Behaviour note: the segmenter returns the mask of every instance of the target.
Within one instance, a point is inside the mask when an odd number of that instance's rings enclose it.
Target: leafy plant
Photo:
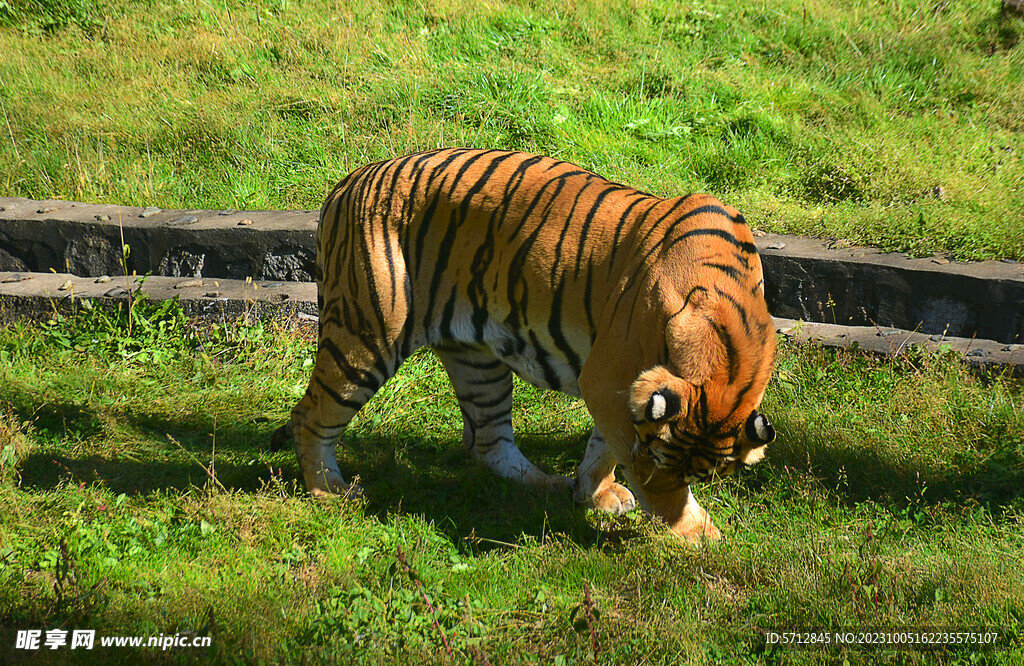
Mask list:
[[[136,292],[131,302],[103,303],[92,306],[84,302],[75,314],[68,316],[57,314],[43,325],[44,339],[52,346],[78,352],[110,357],[115,356],[121,361],[140,363],[160,363],[196,348],[197,340],[196,332],[183,313],[177,298],[154,302],[149,300],[144,292]]]

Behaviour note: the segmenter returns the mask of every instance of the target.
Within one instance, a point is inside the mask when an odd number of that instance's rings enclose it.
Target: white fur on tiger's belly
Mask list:
[[[520,331],[519,335],[492,318],[484,323],[482,340],[477,338],[471,310],[457,306],[449,327],[450,337],[443,337],[439,327],[432,328],[427,338],[441,344],[460,343],[470,347],[485,346],[520,378],[536,387],[549,390],[556,390],[580,398],[577,371],[556,353],[548,351],[544,353],[545,363],[540,363],[538,350],[529,342],[520,349],[520,340],[528,340],[531,334],[529,330]],[[589,345],[581,346],[579,342],[582,334],[571,327],[562,332],[566,337],[575,341],[572,346],[582,363],[589,352]],[[558,384],[553,386],[549,381],[547,372],[553,374]]]

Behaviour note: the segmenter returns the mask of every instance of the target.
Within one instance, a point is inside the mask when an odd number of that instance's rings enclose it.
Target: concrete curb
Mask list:
[[[38,316],[66,297],[56,288],[71,280],[81,297],[102,298],[83,278],[122,274],[122,240],[131,247],[126,270],[150,276],[145,287],[153,299],[178,295],[187,312],[201,317],[205,311],[244,313],[246,302],[268,313],[288,312],[302,302],[301,313],[315,314],[315,288],[308,284],[292,295],[288,285],[311,281],[314,272],[316,211],[248,211],[172,210],[0,197],[0,268],[6,280],[22,274],[33,279],[0,286],[0,317]],[[771,312],[777,317],[808,322],[803,330],[823,332],[824,339],[845,340],[816,326],[828,322],[866,330],[869,337],[881,329],[915,330],[930,342],[933,335],[976,341],[964,353],[982,349],[976,338],[1000,343],[990,358],[1002,358],[1003,347],[1024,341],[1024,266],[1016,262],[957,262],[941,256],[917,259],[834,241],[768,234],[756,240],[766,272],[766,294]],[[203,279],[202,293],[180,285],[183,278]],[[273,301],[272,293],[287,294],[286,303]],[[242,285],[259,295],[249,299]]]
[[[142,275],[295,281],[314,281],[316,211],[161,210],[163,209],[90,204],[51,200],[40,201],[17,198],[0,198],[0,271],[42,272],[57,271],[88,277],[123,274],[122,245],[130,245],[126,272]]]
[[[245,316],[285,320],[295,317],[311,320],[317,320],[317,292],[315,282],[274,282],[196,278],[186,279],[154,276],[85,278],[69,274],[0,272],[0,321],[22,320],[45,321],[55,313],[70,314],[87,302],[87,307],[107,307],[127,301],[128,291],[145,293],[150,300],[164,300],[177,297],[184,313],[188,316],[208,321],[221,321]]]
[[[1006,344],[985,339],[954,337],[937,334],[930,335],[901,329],[870,326],[845,326],[812,322],[807,322],[775,317],[776,330],[787,338],[798,342],[818,344],[832,348],[856,349],[886,356],[895,356],[912,353],[916,349],[930,353],[943,352],[952,354],[970,365],[981,368],[1005,367],[1015,374],[1024,376],[1024,344]]]
[[[778,317],[857,326],[882,326],[967,338],[978,337],[1006,343],[1024,342],[1024,265],[1014,261],[957,262],[942,256],[914,258],[866,247],[853,247],[844,242],[768,234],[757,241],[765,271],[766,293],[770,311]]]
[[[145,293],[151,301],[177,297],[185,314],[204,321],[217,322],[245,317],[264,318],[286,321],[296,318],[309,321],[317,321],[317,295],[315,282],[258,282],[238,280],[155,277],[84,278],[68,274],[0,272],[0,321],[17,319],[46,320],[56,313],[67,315],[82,307],[111,307],[127,302],[128,290]],[[916,347],[931,352],[945,350],[978,367],[1007,366],[1016,374],[1024,374],[1024,344],[1005,344],[988,340],[932,335],[892,328],[869,326],[848,326],[800,321],[775,317],[776,330],[789,339],[838,348],[853,348],[889,356],[909,353]]]

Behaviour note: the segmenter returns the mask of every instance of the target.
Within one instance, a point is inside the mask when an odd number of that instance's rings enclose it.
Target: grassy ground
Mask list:
[[[172,308],[142,305],[129,334],[125,320],[94,315],[34,328],[14,326],[0,330],[0,502],[0,660],[26,656],[11,649],[14,628],[95,629],[99,635],[212,635],[212,652],[109,649],[106,658],[131,663],[142,657],[180,663],[213,656],[218,663],[297,661],[472,663],[856,663],[866,658],[887,663],[1020,663],[1024,651],[1024,384],[1003,375],[978,375],[939,355],[887,359],[784,345],[764,406],[780,433],[765,462],[734,477],[701,486],[696,492],[728,537],[725,543],[687,547],[636,513],[616,520],[584,511],[562,495],[541,495],[494,478],[461,453],[459,412],[442,369],[430,353],[416,354],[353,422],[338,451],[343,471],[365,485],[364,501],[314,501],[303,493],[292,452],[269,453],[268,438],[303,390],[314,350],[311,334],[258,325],[189,329]],[[1000,648],[991,651],[796,651],[765,646],[768,629],[866,626],[899,629],[988,627],[1000,632]],[[523,449],[546,469],[572,474],[591,426],[580,401],[517,384],[515,422]],[[64,649],[33,656],[44,663],[98,657]]]
[[[269,453],[266,442],[305,387],[314,351],[309,335],[257,325],[191,329],[172,308],[140,307],[129,324],[95,314],[36,328],[0,328],[0,663],[27,657],[12,649],[14,628],[92,628],[102,635],[210,635],[219,663],[311,662],[765,663],[1019,663],[1024,657],[1024,385],[1008,376],[975,374],[939,355],[888,360],[784,345],[764,407],[781,434],[764,464],[696,491],[729,538],[724,544],[685,547],[637,514],[614,520],[492,478],[461,453],[458,410],[439,365],[430,354],[416,355],[355,420],[339,450],[343,472],[362,478],[366,500],[314,502],[302,492],[293,453]],[[997,2],[599,2],[338,4],[276,0],[248,3],[0,0],[0,194],[184,207],[315,208],[331,183],[358,164],[422,148],[454,144],[519,148],[553,154],[662,195],[708,189],[740,207],[756,225],[770,230],[838,236],[913,252],[950,251],[961,257],[1024,257],[1022,22],[999,14]],[[1001,634],[997,651],[799,652],[765,645],[768,628],[989,626]],[[549,470],[572,474],[588,435],[590,419],[578,401],[517,384],[515,423],[523,450]],[[105,653],[109,660],[188,662],[211,654],[124,648]],[[36,662],[96,661],[96,655],[63,649],[31,655]]]
[[[687,2],[590,0],[483,3],[458,0],[383,3],[273,0],[254,2],[130,2],[123,0],[12,0],[0,6],[0,194],[173,207],[317,208],[329,185],[359,164],[425,148],[458,144],[535,150],[580,163],[607,176],[665,196],[705,189],[740,207],[757,226],[774,231],[831,236],[916,253],[944,251],[962,258],[1024,257],[1024,111],[1023,20],[1000,12],[1000,2],[871,0],[831,3],[813,0]]]

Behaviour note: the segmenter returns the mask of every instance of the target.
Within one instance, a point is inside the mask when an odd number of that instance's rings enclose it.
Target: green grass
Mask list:
[[[102,635],[212,635],[212,653],[111,650],[101,656],[113,661],[317,662],[600,663],[1019,663],[1024,655],[1024,391],[1020,378],[972,372],[952,359],[915,352],[892,360],[784,344],[763,408],[781,433],[763,464],[696,490],[728,538],[720,544],[687,547],[638,514],[613,519],[496,479],[462,453],[459,411],[439,363],[428,353],[416,354],[355,419],[338,450],[343,471],[366,488],[364,501],[314,501],[304,493],[292,452],[269,453],[268,440],[305,388],[314,352],[311,334],[258,323],[189,328],[174,305],[140,304],[129,318],[97,310],[41,326],[0,328],[0,662],[26,657],[12,649],[14,629],[92,628]],[[741,208],[756,227],[831,236],[917,253],[946,250],[961,258],[1024,257],[1022,24],[990,2],[780,2],[378,3],[203,3],[0,0],[0,194],[170,207],[316,208],[332,182],[364,162],[440,145],[494,146],[545,152],[661,195],[709,190]],[[1002,632],[998,651],[801,652],[765,647],[767,628],[989,626]],[[590,419],[580,401],[517,384],[514,421],[522,448],[548,471],[573,474],[589,433]],[[34,655],[45,663],[94,662],[98,656],[64,649]]]
[[[941,251],[963,258],[1024,258],[1024,111],[1023,20],[1000,12],[1000,2],[879,0],[744,2],[514,2],[364,3],[276,0],[256,2],[137,3],[120,0],[10,0],[0,6],[0,194],[169,207],[316,209],[331,184],[362,163],[426,148],[454,145],[524,149],[575,161],[612,178],[665,196],[705,189],[738,206],[756,226],[771,231],[837,237],[917,254]]]
[[[462,453],[459,411],[440,364],[429,352],[417,353],[355,419],[338,449],[343,472],[361,479],[366,499],[317,501],[304,494],[293,453],[268,451],[269,437],[304,389],[314,352],[311,330],[288,331],[268,324],[186,327],[174,307],[140,304],[129,333],[126,317],[94,310],[40,327],[13,325],[0,330],[0,658],[25,656],[12,650],[14,628],[95,629],[99,635],[152,635],[191,632],[214,637],[211,652],[170,651],[158,658],[178,664],[211,657],[218,663],[312,662],[541,663],[856,663],[866,658],[887,663],[1020,663],[1024,647],[1024,384],[1003,374],[976,374],[953,359],[916,353],[889,359],[784,344],[763,407],[780,432],[765,462],[730,478],[702,485],[695,491],[728,537],[724,543],[688,547],[637,513],[614,519],[576,508],[567,496],[542,494],[496,479]],[[798,651],[765,647],[764,630],[788,627],[866,627],[897,629],[991,627],[1004,637],[996,651]],[[582,454],[591,423],[581,401],[517,383],[514,421],[523,450],[546,469],[571,475]],[[130,664],[157,651],[121,647],[102,656]],[[66,649],[36,655],[45,663],[97,659]],[[153,329],[166,332],[136,351]]]

